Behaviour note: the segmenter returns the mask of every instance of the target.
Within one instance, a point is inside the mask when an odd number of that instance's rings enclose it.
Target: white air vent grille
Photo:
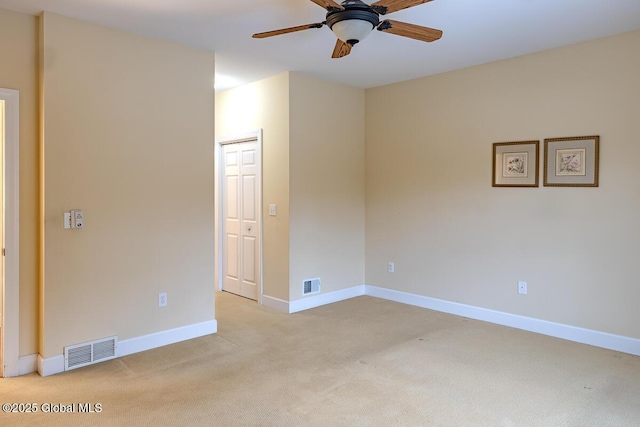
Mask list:
[[[91,345],[82,345],[84,346],[69,349],[66,356],[67,364],[67,369],[79,366],[83,366],[91,363],[92,359],[91,349]]]
[[[320,286],[321,282],[320,278],[316,278],[314,279],[310,279],[303,281],[303,295],[318,293],[320,292]]]
[[[112,359],[116,357],[117,343],[117,336],[107,338],[86,343],[65,347],[64,356],[65,354],[65,370],[69,370],[97,363],[101,361]]]

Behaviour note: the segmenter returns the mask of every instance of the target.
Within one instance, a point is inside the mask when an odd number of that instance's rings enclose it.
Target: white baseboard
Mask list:
[[[542,320],[462,304],[373,286],[365,285],[365,291],[366,295],[465,317],[511,327],[590,345],[618,351],[635,355],[640,355],[640,339],[631,338]]]
[[[288,313],[295,313],[313,308],[363,295],[365,294],[365,285],[359,285],[350,288],[323,294],[319,294],[312,296],[289,302],[271,296],[263,295],[262,300],[262,305],[273,308],[281,312]]]
[[[262,299],[264,305],[285,313],[294,313],[359,296],[366,295],[451,314],[511,327],[567,340],[640,356],[640,339],[611,334],[517,315],[428,297],[367,285],[360,285],[342,290],[313,296],[290,302],[264,295]],[[118,342],[117,352],[118,357],[127,355],[215,333],[217,332],[217,320],[205,322],[160,332]],[[64,372],[64,356],[60,355],[44,359],[39,354],[20,357],[19,366],[19,376],[38,371],[42,377]]]
[[[262,305],[266,306],[285,313],[289,313],[289,302],[281,299],[265,295],[262,295]]]
[[[160,347],[195,338],[212,334],[217,332],[217,322],[215,319],[210,321],[200,323],[155,333],[117,342],[117,357],[120,357]],[[41,355],[37,357],[37,369],[41,376],[47,376],[64,372],[64,354],[44,359]]]
[[[24,375],[36,372],[38,371],[38,354],[33,354],[31,355],[23,356],[19,358],[18,365],[18,376]]]
[[[324,294],[320,294],[289,302],[289,313],[294,313],[321,306],[328,304],[337,302],[363,295],[365,294],[365,285],[360,285],[349,288]]]
[[[118,357],[124,356],[156,348],[195,338],[212,334],[217,333],[217,322],[215,319],[210,321],[200,323],[155,333],[118,342],[117,353]]]
[[[44,359],[41,355],[38,355],[38,371],[41,376],[48,376],[64,372],[64,355],[60,355]]]

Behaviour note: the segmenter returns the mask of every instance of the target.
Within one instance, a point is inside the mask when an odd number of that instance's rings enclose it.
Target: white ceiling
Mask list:
[[[309,0],[0,0],[0,8],[36,15],[43,10],[145,35],[215,51],[218,89],[253,81],[285,71],[297,71],[357,87],[368,88],[461,68],[565,45],[640,29],[640,0],[437,0],[385,16],[393,19],[444,30],[442,39],[431,44],[376,31],[355,47],[349,56],[339,59],[330,59],[336,38],[327,27],[262,39],[251,39],[253,33],[324,21],[326,11]],[[364,0],[369,4],[375,0]]]

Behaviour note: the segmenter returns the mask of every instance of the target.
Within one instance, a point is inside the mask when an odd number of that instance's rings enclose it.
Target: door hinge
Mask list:
[[[4,247],[2,250],[2,256],[5,256],[6,252],[6,250]]]

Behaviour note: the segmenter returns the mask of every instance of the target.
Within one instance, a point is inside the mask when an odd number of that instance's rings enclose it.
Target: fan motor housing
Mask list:
[[[331,29],[335,23],[347,20],[359,20],[366,21],[372,24],[373,29],[379,24],[379,14],[372,9],[371,7],[360,0],[347,0],[341,3],[345,10],[331,11],[326,14],[326,24]],[[359,41],[355,40],[351,44],[357,43]]]

